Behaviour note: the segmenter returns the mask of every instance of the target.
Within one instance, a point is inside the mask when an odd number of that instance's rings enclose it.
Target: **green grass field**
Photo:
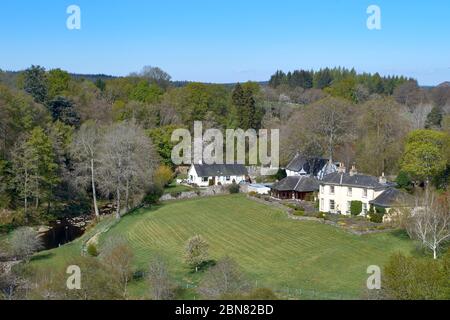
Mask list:
[[[182,261],[184,245],[191,236],[199,234],[206,238],[210,245],[210,255],[215,259],[228,255],[234,257],[255,284],[287,292],[287,287],[291,296],[299,298],[359,298],[365,285],[366,270],[369,265],[383,266],[392,252],[400,251],[410,254],[414,251],[414,244],[402,233],[388,233],[360,236],[353,235],[337,228],[316,222],[296,221],[288,219],[285,213],[268,206],[252,201],[241,195],[231,195],[172,202],[152,210],[142,210],[126,216],[103,237],[119,235],[126,236],[134,249],[136,268],[145,270],[151,257],[156,254],[164,256],[169,262],[172,273],[181,284],[197,282],[199,275],[193,275]],[[134,290],[138,294],[146,284],[136,284]]]

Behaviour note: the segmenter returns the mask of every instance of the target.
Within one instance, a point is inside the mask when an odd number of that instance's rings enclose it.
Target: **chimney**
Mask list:
[[[352,167],[350,171],[349,172],[350,176],[353,176],[358,173],[357,172],[355,165],[352,165]]]
[[[338,173],[345,173],[346,171],[345,165],[341,162],[340,161],[338,169]]]
[[[383,171],[382,176],[379,177],[379,183],[382,184],[386,184],[387,182],[387,180],[384,173]]]
[[[202,165],[203,163],[202,159],[201,161],[200,159],[198,162],[199,165]]]

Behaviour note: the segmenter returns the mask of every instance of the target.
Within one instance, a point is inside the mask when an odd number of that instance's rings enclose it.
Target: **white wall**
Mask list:
[[[349,202],[354,201],[361,201],[363,204],[363,211],[364,209],[364,203],[367,211],[371,208],[369,202],[379,196],[384,190],[378,191],[373,190],[375,189],[367,189],[367,196],[364,196],[364,188],[358,188],[352,187],[351,195],[348,194],[348,186],[334,186],[334,194],[330,194],[331,185],[321,185],[319,195],[319,210],[323,212],[327,212],[336,213],[339,211],[343,214],[350,214]],[[335,200],[335,210],[331,210],[330,205],[330,200]]]

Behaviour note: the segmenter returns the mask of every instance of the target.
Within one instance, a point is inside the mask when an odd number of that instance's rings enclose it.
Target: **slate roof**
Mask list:
[[[323,167],[326,165],[328,161],[327,159],[319,158],[308,159],[304,157],[299,154],[297,154],[289,163],[286,167],[286,170],[294,171],[295,172],[299,172],[303,169],[305,172],[305,174],[313,174],[315,177]],[[311,173],[311,163],[313,167]]]
[[[248,175],[247,169],[244,165],[240,164],[194,164],[194,167],[199,177],[203,177],[226,176],[237,176]]]
[[[405,192],[391,187],[387,189],[382,193],[378,197],[371,201],[369,201],[370,204],[382,207],[390,208],[393,207],[414,206],[415,202],[414,197],[409,194]]]
[[[278,191],[286,191],[309,192],[319,191],[319,184],[318,180],[312,177],[308,176],[289,176],[272,185],[271,188]]]
[[[384,189],[394,185],[391,183],[380,183],[378,177],[370,176],[369,175],[357,174],[351,175],[347,173],[334,172],[323,177],[321,184],[340,185],[344,186],[357,187],[369,188],[374,189]]]

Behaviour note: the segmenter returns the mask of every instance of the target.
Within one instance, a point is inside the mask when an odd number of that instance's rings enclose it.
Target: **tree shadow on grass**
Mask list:
[[[34,262],[37,261],[39,261],[49,259],[53,257],[54,255],[55,254],[51,252],[47,252],[45,253],[41,253],[34,256],[29,260]]]
[[[216,260],[211,260],[213,259],[202,262],[198,267],[197,270],[195,268],[191,270],[191,274],[201,273],[206,271],[210,268],[216,265]]]

